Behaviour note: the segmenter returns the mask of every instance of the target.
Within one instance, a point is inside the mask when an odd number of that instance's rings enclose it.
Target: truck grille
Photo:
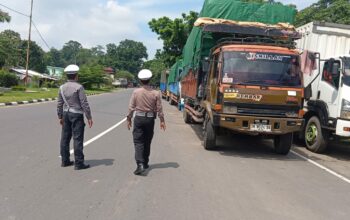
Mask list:
[[[236,106],[237,108],[237,114],[251,115],[255,116],[286,117],[292,113],[293,114],[298,114],[299,108],[298,106],[290,106],[284,105],[286,106],[276,105],[268,105],[248,104],[239,104],[235,103],[225,102],[224,105],[227,106]]]

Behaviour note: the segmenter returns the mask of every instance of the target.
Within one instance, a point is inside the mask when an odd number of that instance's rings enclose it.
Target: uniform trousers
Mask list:
[[[70,157],[70,147],[69,147],[72,136],[73,137],[74,147],[75,166],[78,166],[84,163],[83,145],[84,137],[84,131],[85,127],[84,116],[83,114],[80,114],[68,112],[64,112],[63,115],[63,122],[61,138],[60,149],[62,160],[62,162],[68,162]]]
[[[133,137],[134,144],[135,150],[135,159],[137,164],[148,164],[149,160],[151,144],[154,133],[154,129],[155,119],[150,117],[135,116],[134,120]]]

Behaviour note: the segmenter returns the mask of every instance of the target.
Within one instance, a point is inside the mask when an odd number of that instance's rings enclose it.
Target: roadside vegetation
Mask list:
[[[7,92],[0,94],[0,103],[16,102],[25,101],[29,101],[37,99],[57,98],[58,96],[58,88],[41,89],[29,88],[25,91],[13,91]],[[86,90],[87,95],[94,94],[100,94],[112,91],[109,89],[93,89],[91,90]]]

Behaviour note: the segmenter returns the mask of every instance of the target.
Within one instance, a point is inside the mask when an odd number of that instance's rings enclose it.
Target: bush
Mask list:
[[[47,88],[58,88],[59,87],[58,82],[54,81],[49,81],[51,82],[44,82],[42,86],[42,87]]]
[[[7,72],[3,70],[0,70],[0,86],[10,88],[10,87],[18,85],[19,81],[18,77],[14,74]]]
[[[26,91],[26,87],[24,86],[13,86],[12,89],[12,91]]]

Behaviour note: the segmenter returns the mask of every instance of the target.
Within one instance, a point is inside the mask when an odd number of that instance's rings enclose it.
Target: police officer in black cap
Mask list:
[[[67,76],[68,80],[65,84],[60,87],[59,92],[57,108],[57,112],[60,124],[62,125],[62,130],[60,148],[62,162],[61,166],[64,167],[75,165],[75,171],[76,170],[86,169],[90,167],[88,164],[84,164],[83,144],[84,140],[84,130],[85,126],[84,117],[84,113],[87,119],[89,127],[91,128],[93,124],[91,112],[83,86],[77,82],[79,69],[78,65],[68,65],[64,70]],[[75,164],[70,159],[70,153],[69,149],[70,141],[72,136],[74,141],[74,150]]]
[[[135,90],[132,95],[129,106],[129,110],[127,118],[128,124],[128,129],[132,128],[132,119],[135,112],[133,134],[133,138],[135,149],[135,159],[137,164],[137,168],[134,172],[135,175],[140,175],[145,172],[148,167],[149,169],[149,160],[151,144],[154,132],[154,128],[155,120],[157,113],[160,120],[160,128],[165,131],[166,127],[163,113],[161,100],[161,96],[160,92],[153,89],[149,86],[150,81],[152,77],[152,71],[145,69],[139,72],[138,77],[142,83],[142,87]]]

